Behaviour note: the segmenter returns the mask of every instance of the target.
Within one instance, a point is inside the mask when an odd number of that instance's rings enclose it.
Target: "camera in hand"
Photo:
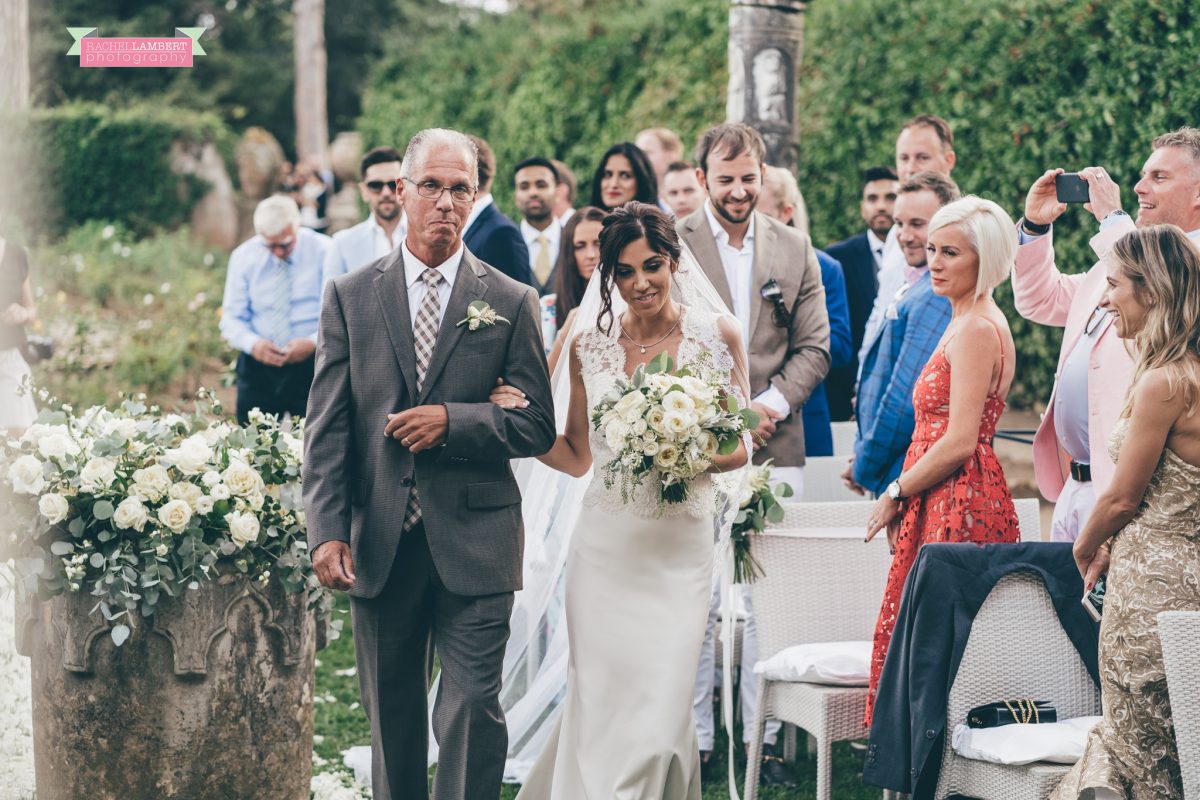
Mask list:
[[[1086,203],[1090,201],[1089,184],[1077,173],[1062,173],[1055,176],[1056,195],[1059,203]]]

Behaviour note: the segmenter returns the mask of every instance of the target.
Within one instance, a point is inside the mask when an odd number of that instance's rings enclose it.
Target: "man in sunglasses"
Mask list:
[[[299,208],[289,196],[275,195],[258,203],[253,219],[256,235],[235,249],[230,256],[219,329],[227,342],[240,352],[237,361],[237,419],[245,425],[250,409],[257,408],[267,414],[304,416],[314,372],[314,357],[321,298],[322,271],[331,238],[302,226]]]
[[[1055,385],[1034,441],[1034,470],[1041,494],[1056,503],[1050,538],[1073,542],[1084,527],[1098,496],[1113,478],[1114,465],[1107,455],[1107,440],[1122,410],[1133,367],[1131,356],[1113,329],[1104,302],[1107,286],[1106,256],[1116,241],[1135,228],[1155,224],[1175,224],[1200,244],[1200,129],[1185,127],[1157,137],[1134,190],[1138,203],[1136,221],[1123,211],[1119,187],[1102,167],[1094,166],[1078,171],[1088,185],[1090,202],[1084,206],[1100,224],[1090,243],[1099,260],[1085,273],[1067,275],[1059,271],[1054,262],[1052,225],[1068,208],[1057,200],[1056,177],[1064,169],[1050,169],[1035,181],[1027,195],[1024,216],[1017,224],[1019,247],[1012,278],[1016,311],[1032,322],[1064,328]]]
[[[398,195],[398,183],[401,171],[401,156],[396,149],[389,147],[378,147],[367,153],[361,160],[361,181],[358,185],[362,200],[371,209],[367,219],[351,228],[335,233],[324,264],[322,285],[329,280],[357,269],[392,253],[406,234],[407,223]]]

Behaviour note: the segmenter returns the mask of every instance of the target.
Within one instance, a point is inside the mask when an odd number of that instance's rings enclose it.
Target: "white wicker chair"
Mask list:
[[[1200,800],[1200,612],[1168,611],[1157,615],[1158,633],[1162,646],[1173,720],[1186,800]]]
[[[849,503],[788,503],[784,523],[753,540],[753,551],[765,573],[751,585],[758,630],[760,659],[765,659],[797,643],[871,640],[890,561],[886,538],[880,535],[867,545],[861,539],[873,503],[861,501]],[[761,743],[766,719],[775,719],[801,727],[817,740],[817,800],[830,800],[831,743],[867,737],[868,730],[862,725],[867,688],[770,681],[760,678],[760,699],[749,748],[745,790],[747,800],[757,798],[761,761]]]
[[[1013,500],[1018,519],[1020,538],[1021,542],[1036,542],[1042,540],[1041,531],[1041,524],[1040,501],[1036,498],[1022,498]]]
[[[844,459],[854,454],[854,444],[857,433],[857,423],[852,421],[831,422],[831,429],[833,444],[833,455]]]
[[[974,619],[971,632],[948,696],[946,729],[940,774],[935,795],[939,800],[956,794],[989,800],[1036,800],[1047,797],[1070,767],[1042,762],[1024,766],[1007,766],[960,757],[950,746],[954,726],[964,720],[971,707],[1008,698],[1033,698],[1052,702],[1060,719],[1099,715],[1101,711],[1099,691],[1061,625],[1041,579],[1034,573],[1018,572],[1002,578],[992,590]]]
[[[828,502],[861,500],[865,499],[844,486],[841,476],[849,462],[846,456],[837,455],[833,456],[817,456],[807,458],[804,467],[804,479],[803,492],[798,499],[807,502]]]

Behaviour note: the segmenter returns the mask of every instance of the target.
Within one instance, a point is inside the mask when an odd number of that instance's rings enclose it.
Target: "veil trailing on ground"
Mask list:
[[[511,620],[511,633],[503,662],[501,702],[508,725],[509,748],[504,781],[522,783],[560,715],[567,682],[568,645],[564,597],[568,548],[580,514],[592,472],[578,479],[551,469],[535,459],[525,459],[515,464],[516,478],[521,489],[525,538],[523,590],[517,593]],[[597,327],[601,306],[601,271],[596,269],[571,324],[558,333],[567,339],[551,377],[557,431],[564,431],[571,391],[572,342],[579,333]],[[732,574],[732,553],[728,535],[747,476],[745,468],[714,476],[718,496],[715,538],[714,581],[721,581],[726,600]],[[684,306],[727,317],[742,329],[686,246],[673,279],[672,296]],[[749,402],[749,373],[745,346],[732,355],[731,391],[743,405]],[[611,337],[619,335],[616,321],[627,306],[617,291],[613,291]],[[732,693],[722,692],[727,729],[732,721]],[[730,629],[723,637],[727,648],[724,660],[727,671],[732,660]],[[430,736],[430,764],[437,761],[437,745]],[[699,664],[663,665],[694,672]],[[436,683],[430,695],[431,707],[437,688]],[[732,614],[723,615],[732,623]]]

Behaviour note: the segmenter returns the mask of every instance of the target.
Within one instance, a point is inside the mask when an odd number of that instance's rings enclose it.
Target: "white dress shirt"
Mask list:
[[[487,207],[493,204],[493,195],[489,192],[477,198],[463,226],[462,230],[464,234],[471,229],[473,224]]]
[[[426,295],[427,286],[421,276],[429,267],[412,254],[404,241],[401,246],[411,321],[414,327],[420,306]],[[444,262],[436,268],[442,275],[444,280],[438,284],[437,289],[440,306],[438,314],[438,325],[440,331],[441,324],[463,256],[464,248],[460,243],[459,248]]]
[[[886,244],[885,240],[880,239],[870,228],[867,231],[868,244],[874,260],[877,274],[881,268],[883,260],[883,255]]]
[[[350,228],[333,234],[332,244],[326,255],[322,278],[322,286],[330,279],[353,271],[393,252],[406,235],[407,221],[403,211],[390,240],[373,213],[364,221]]]
[[[705,202],[704,208],[722,263],[734,306],[732,310],[735,316],[741,323],[743,330],[743,341],[748,349],[750,341],[750,320],[754,289],[753,285],[753,267],[756,220],[752,213],[740,250],[733,247],[728,234],[713,213],[710,202]],[[769,384],[767,389],[752,400],[763,404],[777,413],[782,420],[790,415],[791,409],[785,397],[773,384]]]
[[[531,273],[536,277],[534,266],[537,262],[538,254],[543,246],[549,249],[549,263],[552,271],[559,253],[561,237],[561,225],[556,219],[551,222],[544,231],[540,231],[531,225],[523,218],[520,223],[520,229],[529,251],[529,265]],[[539,244],[538,239],[544,236],[548,242],[544,245]]]
[[[863,344],[858,355],[859,365],[863,363],[874,339],[874,335],[885,320],[885,312],[894,299],[896,292],[906,283],[907,263],[898,240],[897,227],[893,225],[884,244],[884,249],[878,275],[878,290],[871,313],[865,326]]]
[[[558,221],[560,226],[561,227],[565,226],[570,220],[576,212],[576,209],[572,208],[564,212],[562,216],[558,217]]]

